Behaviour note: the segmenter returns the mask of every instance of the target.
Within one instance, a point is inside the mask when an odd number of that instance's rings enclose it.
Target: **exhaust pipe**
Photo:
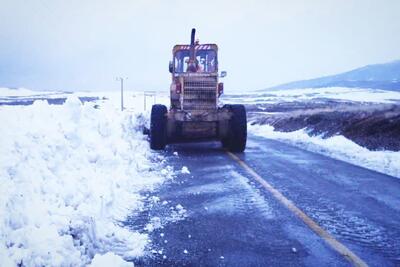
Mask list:
[[[195,58],[195,36],[196,30],[194,27],[191,32],[191,36],[190,49],[190,60],[194,62]]]
[[[193,27],[191,33],[190,50],[190,54],[188,70],[191,72],[196,72],[197,69],[195,61],[195,35],[196,29],[194,28]]]
[[[194,27],[191,32],[191,40],[190,45],[193,46],[194,46],[195,36],[196,29]]]

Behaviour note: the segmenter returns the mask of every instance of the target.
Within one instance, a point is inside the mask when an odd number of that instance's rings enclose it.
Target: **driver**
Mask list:
[[[197,64],[197,72],[204,72],[204,67],[205,59],[203,58],[200,59],[200,64]]]
[[[186,72],[196,72],[198,71],[198,67],[199,65],[197,60],[196,59],[192,60],[189,58],[188,58],[184,61],[187,63],[187,67]]]

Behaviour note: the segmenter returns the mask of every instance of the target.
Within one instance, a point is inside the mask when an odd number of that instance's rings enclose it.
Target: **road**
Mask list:
[[[173,221],[162,223],[162,226],[150,231],[154,253],[150,256],[136,261],[136,266],[350,266],[355,265],[338,252],[313,230],[256,180],[254,176],[220,147],[219,143],[212,142],[199,144],[182,144],[169,146],[166,152],[159,152],[167,156],[167,163],[177,169],[187,166],[191,173],[180,174],[153,192],[161,200],[148,204],[152,207],[134,216],[126,222],[134,228],[143,227],[153,217],[162,218],[170,212],[171,208],[179,204],[186,210],[186,217]],[[400,266],[400,180],[395,178],[310,152],[276,141],[249,135],[247,148],[244,154],[235,154],[242,162],[290,201],[318,226],[322,228],[361,260],[370,266]]]

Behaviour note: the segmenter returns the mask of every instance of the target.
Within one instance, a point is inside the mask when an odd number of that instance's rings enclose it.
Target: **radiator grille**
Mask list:
[[[217,93],[217,77],[184,77],[183,84],[183,110],[209,110],[216,109]]]

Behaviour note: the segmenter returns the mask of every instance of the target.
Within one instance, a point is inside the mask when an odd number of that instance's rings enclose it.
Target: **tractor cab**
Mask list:
[[[209,44],[199,45],[199,44],[194,47],[194,56],[192,60],[191,55],[190,45],[176,45],[173,49],[173,60],[171,63],[170,71],[174,76],[178,76],[183,73],[194,72],[199,73],[218,74],[218,65],[217,54],[218,48],[216,44]]]
[[[170,87],[171,103],[171,107],[184,112],[189,112],[192,114],[204,113],[205,110],[216,110],[218,105],[218,98],[223,92],[223,84],[218,82],[218,46],[215,44],[200,44],[198,40],[194,42],[194,34],[192,34],[191,45],[175,45],[172,50],[173,58],[169,66],[169,70],[172,76],[172,82]]]

